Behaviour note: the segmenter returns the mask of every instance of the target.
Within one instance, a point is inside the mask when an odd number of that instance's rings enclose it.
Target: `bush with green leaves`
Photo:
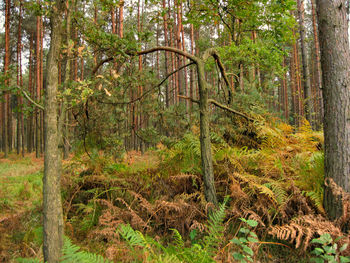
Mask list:
[[[249,245],[251,244],[258,243],[259,241],[257,235],[249,228],[253,228],[258,225],[257,221],[253,220],[247,220],[243,218],[239,219],[247,226],[245,227],[241,227],[239,230],[239,236],[232,239],[230,242],[238,246],[239,247],[239,251],[233,253],[233,257],[240,262],[244,263],[245,262],[253,262],[254,251],[252,249]]]
[[[334,241],[333,239],[329,233],[325,233],[318,238],[312,240],[312,243],[321,245],[319,246],[321,247],[317,247],[311,252],[317,256],[316,258],[311,258],[312,262],[321,263],[327,262],[330,263],[343,263],[350,262],[350,257],[341,256],[340,253],[347,249],[348,244],[347,243],[343,245],[339,248],[337,242],[343,237],[336,238]]]

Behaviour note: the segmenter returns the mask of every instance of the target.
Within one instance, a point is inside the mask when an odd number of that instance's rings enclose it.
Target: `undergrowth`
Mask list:
[[[246,127],[240,126],[232,133],[218,129],[211,135],[216,187],[219,201],[224,204],[224,196],[230,196],[225,212],[220,218],[221,225],[211,225],[214,219],[207,214],[215,208],[204,200],[200,161],[199,129],[195,127],[180,140],[166,145],[158,143],[157,150],[142,156],[134,151],[117,160],[102,153],[96,153],[93,160],[84,155],[77,156],[65,164],[62,182],[66,234],[93,253],[101,254],[110,260],[117,260],[123,262],[143,262],[146,258],[153,262],[196,262],[198,254],[210,262],[231,262],[235,260],[257,260],[261,262],[284,261],[284,255],[289,255],[288,262],[309,262],[310,253],[316,246],[310,241],[328,233],[334,240],[340,236],[345,236],[337,244],[349,243],[349,233],[342,233],[342,223],[349,221],[345,214],[341,221],[332,222],[327,219],[322,205],[323,187],[323,164],[324,158],[322,150],[323,140],[322,133],[313,131],[307,123],[297,130],[284,123],[253,123]],[[245,224],[240,218],[258,223],[254,228],[248,226],[246,233],[239,232]],[[129,247],[126,241],[139,243],[135,246]],[[340,256],[349,255],[349,249],[345,249]],[[252,242],[254,238],[259,242]],[[188,258],[190,254],[195,258]]]

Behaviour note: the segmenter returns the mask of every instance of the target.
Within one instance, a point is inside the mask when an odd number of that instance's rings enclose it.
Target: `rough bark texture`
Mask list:
[[[333,179],[335,183],[346,191],[350,192],[350,92],[350,57],[348,31],[348,18],[346,1],[342,0],[316,0],[319,25],[319,32],[321,55],[321,63],[323,75],[324,126],[325,144],[325,173],[326,179]],[[324,205],[329,217],[334,220],[342,215],[342,202],[340,197],[333,194],[331,189],[326,184],[324,198]]]
[[[44,172],[43,187],[43,206],[44,238],[43,253],[44,251],[44,261],[51,263],[59,262],[63,240],[63,220],[60,188],[61,160],[59,148],[59,135],[57,119],[58,115],[57,88],[58,90],[58,64],[61,42],[61,30],[62,18],[63,2],[57,0],[50,17],[51,29],[51,37],[50,50],[48,55],[47,68],[47,85],[45,101],[45,111],[44,118],[46,131],[45,136]]]
[[[201,156],[203,175],[205,196],[207,201],[212,203],[216,205],[218,204],[215,187],[212,156],[210,136],[209,124],[209,114],[208,95],[208,91],[209,87],[205,80],[205,76],[204,63],[200,61],[197,64],[197,69],[199,89],[199,99],[200,121],[200,134]]]

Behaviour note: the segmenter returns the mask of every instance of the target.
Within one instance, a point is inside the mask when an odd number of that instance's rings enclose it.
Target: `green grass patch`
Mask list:
[[[24,159],[20,161],[15,163],[0,163],[0,213],[9,210],[20,208],[30,209],[38,205],[41,201],[42,185],[42,181],[43,173],[39,171],[31,173],[33,170],[37,170],[37,167],[34,168],[30,161],[31,160]]]

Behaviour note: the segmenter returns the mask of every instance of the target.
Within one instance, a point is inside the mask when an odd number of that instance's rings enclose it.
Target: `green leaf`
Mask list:
[[[244,260],[245,259],[244,255],[243,255],[240,253],[237,252],[233,253],[233,255],[234,259],[239,260]]]
[[[313,253],[317,255],[321,255],[324,254],[324,250],[321,248],[315,248],[313,251]]]
[[[251,227],[256,227],[258,224],[258,222],[254,220],[247,220],[246,223]]]
[[[324,259],[320,258],[311,258],[311,260],[310,258],[311,262],[320,263],[324,263]]]
[[[235,238],[230,241],[230,242],[237,245],[241,245],[243,243],[241,241],[236,238]]]
[[[244,234],[246,234],[250,232],[250,230],[246,228],[243,227],[238,231]]]
[[[248,255],[253,256],[254,254],[253,250],[249,247],[245,247],[244,246],[243,251],[247,253]]]
[[[247,243],[248,242],[246,238],[242,237],[238,239],[243,243]]]
[[[348,245],[346,242],[339,250],[341,252],[342,252],[347,249]]]
[[[348,257],[340,256],[340,262],[342,263],[346,263],[350,262],[350,257]]]
[[[259,242],[259,240],[252,237],[247,237],[247,240],[250,242],[255,243]]]

